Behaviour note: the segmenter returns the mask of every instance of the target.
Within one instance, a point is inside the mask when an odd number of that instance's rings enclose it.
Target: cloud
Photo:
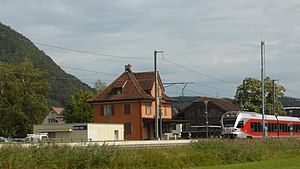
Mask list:
[[[153,58],[153,50],[164,50],[165,58],[199,73],[194,73],[160,59],[158,65],[161,76],[168,81],[192,81],[204,85],[188,85],[189,94],[199,95],[200,92],[212,96],[227,97],[233,97],[236,87],[246,77],[260,78],[260,41],[266,39],[267,73],[273,77],[279,77],[286,86],[299,93],[296,97],[300,97],[300,92],[298,88],[300,80],[294,76],[300,71],[297,64],[299,62],[300,26],[298,22],[300,15],[299,11],[300,3],[295,0],[282,1],[278,0],[214,1],[200,1],[196,0],[186,1],[177,0],[159,1],[131,0],[109,1],[100,0],[82,1],[61,0],[43,1],[23,0],[25,1],[2,1],[0,9],[1,22],[7,24],[33,41],[89,52],[132,57],[140,57]],[[60,50],[38,45],[60,65],[70,66],[102,72],[112,72],[118,75],[124,71],[124,65],[129,63],[133,64],[133,69],[137,71],[146,71],[153,70],[153,60],[118,59]],[[96,79],[101,78],[113,81],[117,76],[64,69],[82,79]],[[201,74],[236,83],[230,84],[200,75]],[[166,92],[175,93],[182,93],[179,88],[169,88]]]

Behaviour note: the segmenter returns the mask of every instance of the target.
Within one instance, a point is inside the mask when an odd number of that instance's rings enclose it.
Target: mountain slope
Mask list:
[[[33,64],[36,67],[43,70],[47,70],[49,74],[49,81],[51,85],[51,90],[49,93],[49,102],[50,106],[62,106],[66,105],[68,99],[75,91],[80,89],[87,90],[92,90],[90,87],[75,77],[67,73],[63,70],[48,56],[44,52],[40,50],[28,39],[19,33],[13,30],[9,27],[5,25],[0,22],[0,61],[18,64],[24,61],[26,56]]]

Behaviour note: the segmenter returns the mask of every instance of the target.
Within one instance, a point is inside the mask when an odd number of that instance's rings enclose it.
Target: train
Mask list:
[[[263,137],[262,114],[256,112],[240,111],[229,111],[224,114],[221,119],[221,125],[222,129],[221,136],[227,138],[259,138]],[[265,136],[270,137],[300,137],[300,117],[281,116],[269,115],[265,115]]]

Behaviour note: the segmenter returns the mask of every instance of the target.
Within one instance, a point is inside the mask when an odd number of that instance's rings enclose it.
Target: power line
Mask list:
[[[194,91],[187,89],[185,90],[191,92],[201,95],[206,95],[206,94]],[[172,86],[172,87],[182,90],[182,89],[176,86]]]
[[[228,93],[234,94],[235,93],[229,90],[224,89],[215,87],[213,87],[199,83],[195,83],[195,82],[193,83],[199,86],[204,86],[205,87],[214,89],[224,91]]]
[[[68,66],[60,66],[62,67],[70,69],[84,71],[88,72],[99,73],[111,75],[118,76],[118,74],[103,72],[102,72],[90,70],[80,68],[76,68]]]
[[[144,59],[151,60],[154,58],[148,58],[136,57],[132,57],[116,55],[105,54],[99,53],[95,53],[89,52],[78,50],[62,47],[47,44],[38,42],[33,42],[33,43],[41,45],[46,46],[63,50],[67,50],[70,51],[82,53],[100,56],[111,57],[115,58],[128,59]],[[237,84],[237,83],[225,80],[211,76],[197,72],[191,69],[176,63],[167,59],[164,58],[162,59],[172,64],[177,66],[194,73],[199,75],[202,76],[216,80],[232,84]]]
[[[88,54],[92,55],[103,56],[112,58],[129,59],[138,59],[147,60],[151,60],[154,58],[132,57],[116,55],[113,55],[100,53],[96,53],[79,50],[72,49],[68,48],[51,45],[39,42],[34,42],[33,40],[33,43],[49,47],[56,48],[58,49],[71,51],[75,52]],[[163,60],[176,66],[201,76],[220,81],[227,83],[236,85],[238,83],[222,79],[218,78],[198,72],[180,64],[176,63],[173,61],[163,58]],[[97,73],[107,74],[112,75],[117,75],[112,73],[100,72],[96,71],[77,68],[66,66],[62,66],[62,67],[71,69],[85,71]],[[217,88],[201,84],[198,83],[198,85],[204,86],[215,89],[225,91],[231,93],[233,93],[231,91],[219,88]],[[300,96],[300,94],[297,93],[289,90],[286,91],[288,91],[299,96]]]
[[[33,43],[40,45],[41,45],[54,48],[58,49],[71,51],[81,53],[93,55],[100,56],[108,57],[113,58],[128,59],[144,59],[148,60],[153,58],[149,58],[135,57],[130,57],[124,56],[114,55],[99,53],[88,52],[84,51],[78,50],[62,47],[46,44],[45,43],[35,42],[33,40]]]
[[[294,94],[298,96],[300,96],[300,94],[297,93],[293,91],[286,89],[286,91],[287,91]]]
[[[202,76],[216,80],[232,84],[235,84],[236,86],[237,83],[221,79],[213,77],[213,76],[206,75],[195,71],[191,69],[181,65],[169,60],[164,58],[163,60],[167,61],[168,62],[181,68],[194,73],[199,75]]]

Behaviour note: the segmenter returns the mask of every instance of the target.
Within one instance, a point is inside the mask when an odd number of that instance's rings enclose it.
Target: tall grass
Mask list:
[[[0,168],[17,168],[61,169],[70,168],[74,169],[91,168],[171,168],[184,168],[223,164],[229,164],[247,162],[258,161],[266,159],[276,159],[281,157],[299,155],[300,153],[300,139],[292,138],[269,139],[241,139],[229,140],[225,139],[200,140],[184,146],[157,148],[123,148],[103,146],[98,146],[92,145],[84,147],[80,147],[58,146],[54,144],[42,144],[38,146],[33,146],[28,148],[24,148],[19,145],[0,147]]]

